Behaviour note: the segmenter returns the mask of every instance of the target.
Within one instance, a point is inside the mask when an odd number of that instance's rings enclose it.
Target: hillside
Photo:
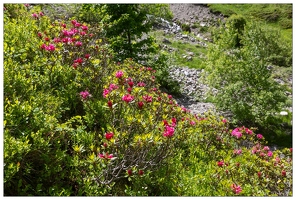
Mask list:
[[[227,18],[210,12],[207,6],[184,4],[172,5],[162,4],[4,4],[3,77],[4,85],[3,157],[4,181],[4,196],[293,196],[293,173],[291,121],[292,113],[284,108],[291,106],[288,75],[276,71],[289,72],[291,59],[289,43],[280,39],[279,33],[238,15]],[[170,8],[176,16],[170,14]]]

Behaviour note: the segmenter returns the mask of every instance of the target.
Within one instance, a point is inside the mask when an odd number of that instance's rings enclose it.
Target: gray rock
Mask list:
[[[164,38],[162,42],[166,44],[171,44],[171,42],[166,38]]]

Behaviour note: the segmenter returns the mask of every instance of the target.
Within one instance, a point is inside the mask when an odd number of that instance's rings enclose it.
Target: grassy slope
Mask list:
[[[239,14],[244,16],[248,19],[258,20],[259,21],[266,22],[266,26],[270,26],[281,29],[284,38],[290,40],[292,43],[292,4],[210,4],[208,5],[212,12],[217,13],[221,13],[226,16],[230,16],[232,14]]]

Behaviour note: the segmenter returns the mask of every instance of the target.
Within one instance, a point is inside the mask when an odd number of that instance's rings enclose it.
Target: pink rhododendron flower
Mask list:
[[[123,96],[122,99],[124,101],[127,103],[131,102],[134,98],[135,97],[129,94],[127,94]]]
[[[284,170],[282,170],[281,174],[283,175],[281,176],[286,176],[286,171]]]
[[[266,154],[262,152],[258,155],[261,157],[264,157]]]
[[[227,123],[227,121],[225,118],[223,119],[222,120],[223,123]]]
[[[231,135],[236,137],[238,139],[242,137],[242,134],[239,130],[239,128],[235,128],[232,132]]]
[[[260,139],[264,138],[263,137],[263,135],[261,134],[257,134],[257,138]]]
[[[86,35],[86,32],[85,31],[81,31],[80,34],[82,36]]]
[[[89,92],[86,90],[81,92],[80,91],[80,95],[82,98],[84,100],[91,96]]]
[[[81,25],[81,24],[77,22],[74,26],[76,27],[80,27]]]
[[[118,78],[122,78],[123,74],[124,74],[123,71],[119,70],[120,71],[117,71],[115,75],[117,79]]]
[[[263,150],[268,151],[271,149],[267,146],[264,146]]]
[[[108,132],[105,134],[105,138],[108,140],[109,140],[114,136],[113,132]]]
[[[140,82],[136,85],[140,87],[145,87],[146,84],[144,82]]]
[[[48,51],[55,51],[55,46],[53,44],[49,44],[45,49]]]
[[[75,20],[71,20],[72,25],[76,26],[74,25],[78,22]]]
[[[42,33],[40,32],[38,32],[38,37],[42,38],[40,37],[42,37]]]
[[[243,152],[242,151],[241,149],[235,149],[234,152],[234,154],[239,155]]]
[[[273,154],[272,151],[268,151],[267,155],[270,157],[272,157]]]
[[[79,63],[80,65],[83,61],[82,58],[76,58],[78,59],[74,60],[74,63]]]
[[[168,120],[163,120],[163,122],[164,126],[169,125],[167,121]]]
[[[33,18],[37,19],[38,18],[38,14],[34,13],[32,15]]]
[[[240,194],[238,193],[242,192],[242,190],[241,186],[234,184],[232,184],[231,187],[232,191],[236,194]]]
[[[141,100],[139,103],[138,101],[138,106],[141,110],[144,104]]]
[[[82,46],[82,42],[81,41],[77,41],[75,44],[75,46],[79,47]]]
[[[145,94],[142,98],[147,102],[152,102],[152,96],[146,95]]]
[[[46,44],[42,44],[41,47],[41,49],[46,49],[47,45]]]
[[[77,69],[78,63],[73,63],[72,66],[74,69]]]
[[[43,12],[39,12],[39,14],[41,17],[45,15],[44,14]]]
[[[247,128],[245,128],[246,133],[250,135],[254,134],[253,133],[253,131]]]
[[[176,118],[172,118],[172,125],[174,128],[175,124],[176,126],[177,120]]]
[[[260,178],[262,175],[263,174],[259,171],[260,172],[257,172],[258,177]]]
[[[107,103],[108,107],[112,109],[113,103],[112,105],[112,101],[109,100]]]
[[[68,37],[64,38],[62,40],[63,43],[67,43],[70,42],[71,39]]]
[[[223,161],[218,161],[217,164],[220,168],[221,167],[224,165],[224,161],[222,160]]]
[[[112,91],[119,88],[118,87],[116,84],[111,83],[109,86],[109,90]]]
[[[129,176],[132,176],[132,170],[130,169],[128,169],[127,172]]]
[[[106,98],[106,97],[109,93],[109,90],[108,89],[104,89],[103,92],[103,97]]]
[[[68,30],[62,30],[63,37],[64,36],[68,36]]]
[[[59,38],[55,38],[54,37],[53,42],[57,43],[61,42],[61,39]]]
[[[131,81],[129,81],[128,84],[131,88],[133,87],[134,83]]]
[[[127,88],[128,93],[131,94],[132,90],[132,88],[128,87],[130,88]]]
[[[196,124],[195,121],[191,120],[190,123],[190,125],[194,126]]]
[[[143,170],[139,170],[138,174],[141,176],[145,173],[144,172]]]
[[[113,158],[113,154],[110,154],[110,155],[107,153],[103,154],[100,154],[98,155],[100,158],[109,159]]]
[[[91,58],[90,57],[90,54],[85,54],[84,58],[85,57],[87,59]]]
[[[88,26],[83,25],[82,24],[81,29],[85,31],[88,30]]]
[[[165,126],[165,130],[163,134],[164,137],[172,137],[174,134],[175,129],[174,128],[167,125]]]

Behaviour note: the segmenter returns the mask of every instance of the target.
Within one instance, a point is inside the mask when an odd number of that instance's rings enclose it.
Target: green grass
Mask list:
[[[198,45],[199,44],[187,42],[174,39],[174,35],[172,34],[164,35],[162,30],[157,30],[150,33],[155,37],[158,44],[161,44],[164,38],[168,39],[171,43],[172,44],[165,44],[170,48],[176,49],[172,52],[167,53],[171,54],[172,60],[175,65],[182,66],[187,66],[190,68],[202,69],[204,60],[201,56],[206,55],[207,51],[207,49]],[[192,56],[192,60],[188,61],[187,58],[184,58],[184,54],[185,55],[189,56],[188,52],[192,52],[195,56]],[[189,34],[185,32],[184,34],[190,35]],[[198,37],[194,39],[198,40]]]
[[[284,38],[292,41],[292,4],[208,4],[211,11],[215,13],[221,13],[228,17],[233,14],[237,14],[245,16],[248,19],[252,19],[257,21],[266,22],[267,25],[281,29]]]
[[[190,68],[194,68],[199,69],[203,68],[203,59],[199,56],[206,54],[206,49],[195,44],[185,43],[183,43],[179,41],[174,41],[171,46],[174,48],[178,49],[178,51],[175,51],[174,54],[175,61],[177,65],[182,66],[187,66]],[[191,52],[195,54],[189,62],[187,58],[184,58],[184,54],[188,56],[188,52]]]

